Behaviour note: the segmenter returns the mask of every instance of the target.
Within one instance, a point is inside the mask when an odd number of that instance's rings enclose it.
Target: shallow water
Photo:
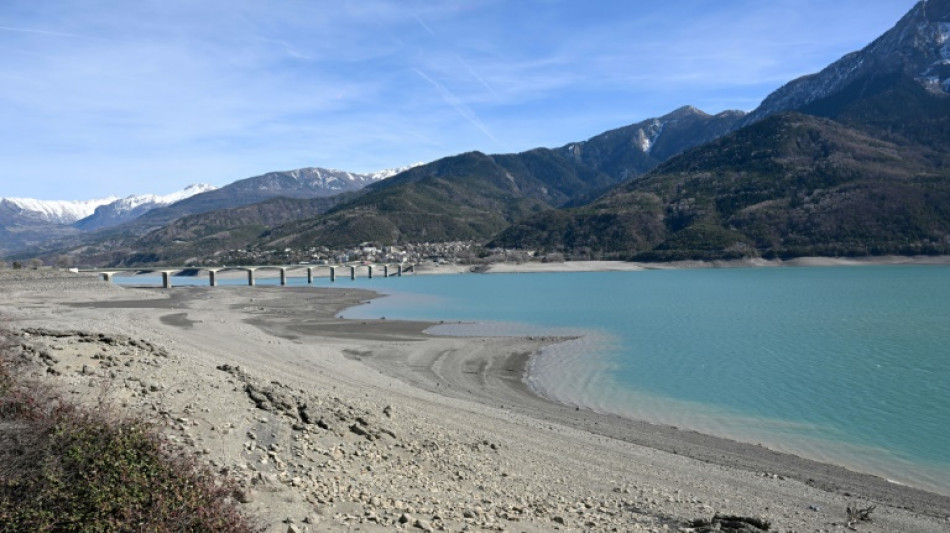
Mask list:
[[[532,362],[529,381],[536,390],[561,402],[746,441],[883,476],[896,481],[950,494],[950,351],[950,268],[935,266],[663,270],[638,272],[415,276],[337,281],[336,286],[370,288],[392,294],[343,313],[351,318],[397,318],[469,323],[455,334],[582,334],[581,339],[549,348]]]

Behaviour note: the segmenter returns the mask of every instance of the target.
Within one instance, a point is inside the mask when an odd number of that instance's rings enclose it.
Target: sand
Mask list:
[[[476,338],[432,337],[423,333],[430,324],[384,320],[346,321],[335,318],[339,311],[375,296],[368,291],[303,287],[187,287],[168,290],[123,288],[89,277],[49,273],[40,277],[0,275],[0,313],[15,329],[26,330],[38,364],[37,375],[81,401],[97,404],[105,399],[118,410],[141,413],[161,423],[171,438],[244,487],[235,497],[270,531],[390,531],[394,529],[464,531],[689,531],[688,521],[721,513],[770,519],[773,531],[845,531],[847,505],[878,505],[870,521],[855,526],[858,531],[949,531],[950,498],[749,445],[566,407],[539,398],[524,385],[523,373],[529,358],[555,338]],[[105,334],[94,339],[76,332]]]

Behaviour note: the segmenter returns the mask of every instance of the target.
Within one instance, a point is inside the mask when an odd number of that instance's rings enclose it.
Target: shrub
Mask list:
[[[190,532],[243,532],[260,531],[237,510],[237,504],[231,497],[236,487],[169,444],[153,426],[139,419],[119,417],[105,408],[90,410],[66,402],[60,396],[24,379],[8,342],[0,348],[0,512],[0,532],[119,531]],[[0,339],[12,339],[9,333],[0,332]]]

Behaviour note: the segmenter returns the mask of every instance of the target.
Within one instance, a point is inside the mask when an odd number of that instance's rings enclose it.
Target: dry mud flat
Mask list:
[[[85,277],[34,277],[0,277],[1,313],[28,336],[21,349],[37,362],[37,374],[80,400],[98,404],[106,398],[115,408],[138,412],[163,424],[172,439],[195,451],[218,470],[241,481],[243,488],[235,497],[271,531],[390,531],[395,529],[461,531],[693,531],[690,521],[721,514],[758,517],[771,521],[771,531],[846,531],[846,507],[877,504],[872,521],[856,524],[857,531],[948,531],[949,498],[887,484],[881,480],[727,441],[565,409],[534,397],[520,382],[526,357],[554,339],[481,339],[433,338],[420,333],[427,325],[392,321],[344,321],[334,318],[338,311],[372,297],[365,291],[274,287],[180,288],[167,291],[120,288]]]

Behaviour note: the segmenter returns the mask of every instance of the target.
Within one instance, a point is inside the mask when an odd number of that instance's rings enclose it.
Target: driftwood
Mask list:
[[[745,517],[729,515],[721,515],[717,513],[711,520],[703,519],[694,520],[690,525],[696,533],[709,533],[713,532],[728,533],[757,533],[770,531],[771,523],[768,521],[752,517]]]
[[[870,514],[876,509],[876,505],[871,505],[865,508],[859,508],[856,504],[853,508],[850,504],[847,508],[847,512],[848,518],[847,527],[851,527],[860,522],[870,522],[871,520]]]

